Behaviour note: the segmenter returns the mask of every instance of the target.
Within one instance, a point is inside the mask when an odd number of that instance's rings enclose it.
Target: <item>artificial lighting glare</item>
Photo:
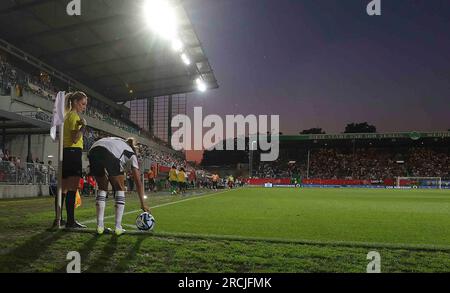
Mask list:
[[[178,39],[176,39],[172,41],[172,47],[175,52],[180,52],[182,51],[184,46],[182,42]]]
[[[55,156],[52,155],[48,155],[48,158],[53,158]]]
[[[182,55],[181,53],[181,58],[183,62],[187,65],[190,65],[191,63],[190,59],[188,57],[184,52]]]
[[[144,198],[145,199],[149,198],[145,195]]]
[[[202,79],[198,78],[197,77],[196,83],[199,91],[204,92],[205,92],[207,88],[206,85]]]
[[[177,22],[174,10],[169,4],[167,0],[146,0],[143,7],[143,12],[144,18],[148,25],[153,30],[164,38],[171,40],[175,39],[177,34]]]

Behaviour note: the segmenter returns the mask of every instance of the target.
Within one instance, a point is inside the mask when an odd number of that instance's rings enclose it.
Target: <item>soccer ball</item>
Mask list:
[[[138,229],[144,231],[148,231],[153,230],[154,227],[156,222],[154,218],[151,214],[147,212],[143,212],[137,217],[136,221],[136,225]]]

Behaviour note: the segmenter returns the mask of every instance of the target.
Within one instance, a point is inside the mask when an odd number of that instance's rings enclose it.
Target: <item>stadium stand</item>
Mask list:
[[[281,178],[290,177],[294,174],[297,174],[304,178],[333,179],[341,179],[380,180],[388,178],[393,178],[401,176],[426,177],[435,177],[450,178],[450,153],[447,151],[430,147],[413,147],[403,153],[399,153],[394,149],[368,148],[359,148],[352,152],[345,152],[345,150],[332,148],[320,148],[312,150],[310,154],[310,159],[309,174],[307,174],[307,160],[304,155],[295,157],[295,163],[289,164],[293,159],[292,157],[278,160],[270,163],[262,162],[257,166],[255,176],[261,178]]]
[[[145,23],[134,17],[129,17],[142,9],[140,3],[131,2],[124,6],[116,4],[105,10],[103,1],[89,1],[89,8],[73,23],[73,17],[67,16],[64,8],[58,21],[52,21],[59,6],[55,1],[53,9],[46,9],[49,1],[35,1],[22,5],[15,3],[1,3],[2,22],[9,23],[8,28],[0,31],[0,113],[1,131],[4,166],[4,182],[20,184],[20,169],[34,171],[35,168],[23,167],[9,161],[12,157],[32,159],[37,157],[46,159],[57,154],[57,146],[48,136],[55,95],[59,90],[70,91],[81,90],[89,96],[87,111],[83,115],[89,127],[84,138],[85,151],[98,139],[105,136],[136,137],[140,143],[142,168],[146,170],[156,165],[161,171],[173,164],[188,168],[183,154],[172,150],[168,144],[162,141],[130,120],[130,110],[124,103],[137,99],[153,99],[158,97],[189,93],[198,90],[198,80],[202,81],[207,89],[217,88],[218,84],[200,41],[181,2],[174,3],[173,8],[180,26],[178,41],[183,43],[181,52],[171,52],[172,44],[152,30],[141,30]],[[30,193],[20,191],[1,189],[0,194],[16,195]],[[190,59],[189,64],[180,60],[180,54]]]
[[[123,137],[136,136],[143,138],[138,146],[139,150],[139,159],[144,171],[156,167],[160,178],[164,178],[165,170],[173,165],[182,166],[190,172],[196,172],[194,168],[188,165],[182,153],[176,152],[169,148],[168,144],[159,139],[130,121],[126,112],[117,111],[113,108],[96,99],[90,99],[88,108],[85,115],[90,125],[84,135],[84,150],[89,149],[95,141],[103,137],[112,136],[119,136]],[[57,86],[52,83],[50,76],[43,72],[37,75],[32,75],[37,71],[33,70],[28,72],[9,61],[6,53],[1,51],[0,58],[0,96],[2,96],[0,109],[8,109],[10,113],[18,115],[19,119],[28,118],[34,121],[40,121],[49,127],[52,120],[51,113],[57,90]],[[41,161],[32,162],[37,153],[41,153],[44,157],[47,153],[56,153],[56,148],[47,142],[42,147],[36,146],[40,143],[33,143],[31,155],[25,148],[23,142],[26,136],[20,135],[16,138],[12,137],[2,143],[4,149],[0,149],[0,184],[4,187],[15,185],[38,187],[28,192],[23,192],[25,196],[36,193],[40,195],[51,194],[53,189],[49,187],[46,193],[47,186],[54,187],[56,183],[55,171],[58,165],[48,165]],[[1,197],[10,197],[18,192],[11,192],[10,188],[2,188]],[[28,157],[28,162],[21,161],[20,157]],[[40,133],[48,133],[47,127],[43,128]],[[86,156],[84,158],[84,167],[87,163]],[[31,134],[31,132],[24,131],[24,134]],[[29,140],[37,140],[34,136]],[[105,126],[105,122],[111,127]],[[21,148],[15,147],[20,144]],[[14,109],[10,106],[14,104]]]
[[[280,136],[280,154],[278,160],[271,162],[259,162],[260,151],[219,151],[215,150],[205,152],[203,163],[205,167],[226,165],[231,162],[236,165],[248,164],[247,170],[253,169],[251,177],[260,185],[270,179],[287,184],[292,183],[295,177],[299,182],[307,180],[321,184],[327,180],[344,185],[352,181],[356,183],[364,181],[373,184],[382,183],[386,185],[394,185],[397,177],[438,177],[445,181],[446,186],[450,177],[450,131],[424,133],[410,132],[399,133],[344,134],[285,136]],[[253,167],[248,166],[250,155],[253,155]]]

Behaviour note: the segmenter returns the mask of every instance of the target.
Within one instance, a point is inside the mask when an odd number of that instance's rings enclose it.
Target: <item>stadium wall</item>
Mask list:
[[[301,183],[302,187],[318,187],[323,188],[328,187],[332,188],[345,187],[370,188],[396,188],[396,181],[392,179],[376,180],[360,180],[338,179],[302,179]],[[267,184],[274,186],[284,186],[288,187],[293,186],[292,178],[250,178],[245,181],[248,185],[255,186],[264,186]],[[401,188],[411,188],[409,180],[404,180],[400,182]],[[450,189],[450,180],[442,180],[442,189]],[[417,186],[417,188],[436,188],[436,186],[424,185],[422,186]]]
[[[229,177],[227,176],[232,175],[235,177],[248,177],[249,172],[248,165],[249,164],[238,164],[234,165],[230,165],[226,166],[227,165],[217,166],[202,166],[210,172],[215,173],[216,173],[222,178]]]
[[[49,195],[49,185],[0,185],[0,199],[23,198],[43,196]]]
[[[16,96],[10,99],[9,105],[3,103],[2,107],[3,105],[7,109],[12,112],[16,112],[35,111],[39,108],[51,114],[53,110],[53,102],[36,96],[32,94],[25,91],[22,97],[18,97]],[[129,137],[133,135],[128,132],[118,128],[106,122],[95,119],[85,115],[82,117],[84,117],[90,127],[109,133],[116,136],[123,137]]]
[[[40,108],[47,111],[51,113],[53,109],[53,102],[49,100],[42,98],[38,97],[35,95],[29,92],[25,91],[23,91],[21,96],[15,96],[13,93],[13,101],[18,101],[25,104],[30,105],[36,108]]]
[[[48,160],[52,160],[53,165],[57,165],[58,148],[58,144],[52,141],[49,135],[42,135],[31,135],[31,153],[33,161],[37,158],[47,164]],[[27,135],[18,135],[16,136],[7,136],[7,142],[5,148],[9,150],[11,156],[19,156],[22,162],[25,162],[28,155],[28,139]],[[49,156],[53,156],[53,158],[49,158]]]

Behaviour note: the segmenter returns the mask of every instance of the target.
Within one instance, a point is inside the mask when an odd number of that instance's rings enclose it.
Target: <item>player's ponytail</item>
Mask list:
[[[72,100],[73,94],[74,93],[68,93],[67,95],[66,93],[65,100],[65,114],[69,113],[72,109],[72,105],[73,99]]]
[[[131,147],[133,151],[136,155],[138,154],[137,150],[136,139],[132,137],[126,139],[127,144]]]

